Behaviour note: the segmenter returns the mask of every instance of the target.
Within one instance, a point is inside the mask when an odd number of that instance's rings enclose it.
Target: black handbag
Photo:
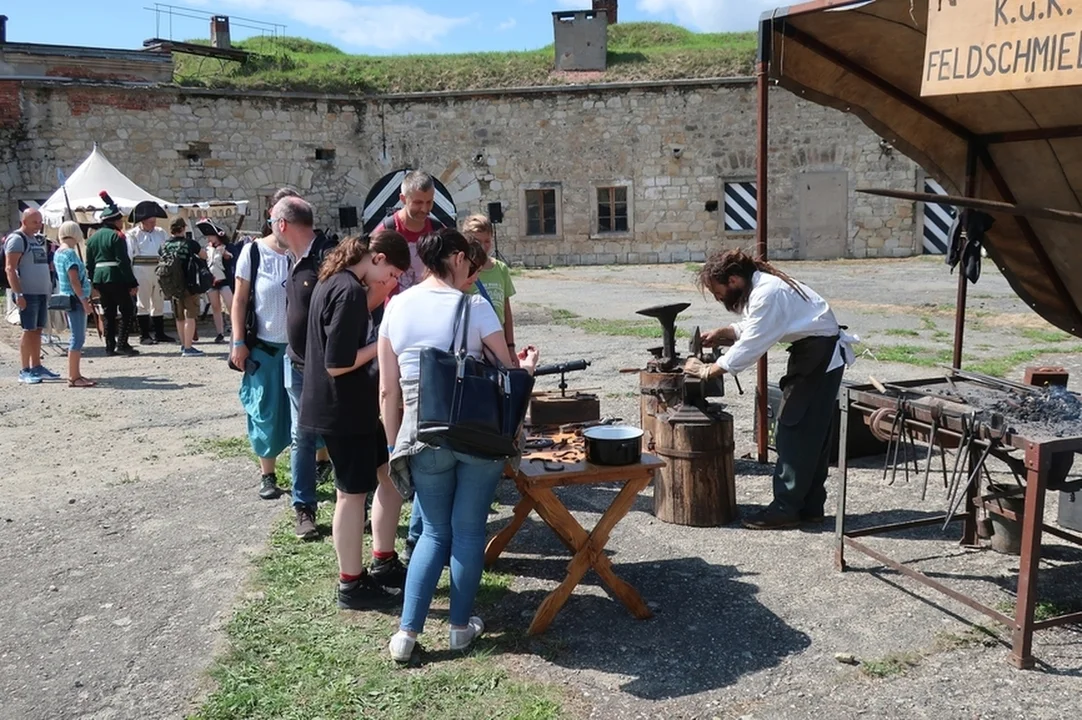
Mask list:
[[[463,295],[458,305],[450,349],[427,348],[421,349],[419,363],[418,415],[417,439],[423,443],[475,456],[495,459],[518,455],[517,439],[525,418],[534,383],[534,377],[526,370],[505,367],[493,357],[492,362],[471,358],[466,351],[469,326],[469,296]]]

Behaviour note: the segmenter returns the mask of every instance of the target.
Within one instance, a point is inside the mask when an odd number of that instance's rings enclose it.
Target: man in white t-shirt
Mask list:
[[[128,252],[133,264],[133,270],[138,283],[137,308],[141,344],[154,344],[158,342],[175,342],[175,339],[165,333],[164,322],[164,296],[159,284],[156,272],[162,246],[170,237],[165,230],[157,227],[157,218],[166,218],[167,214],[161,206],[152,201],[144,201],[137,204],[128,218],[137,226],[126,235]]]

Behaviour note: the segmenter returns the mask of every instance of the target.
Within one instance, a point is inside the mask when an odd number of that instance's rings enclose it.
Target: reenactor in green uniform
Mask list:
[[[140,354],[129,342],[129,336],[135,325],[135,301],[138,285],[128,252],[126,239],[122,231],[124,215],[104,190],[100,194],[106,205],[101,217],[102,228],[96,231],[87,242],[86,266],[94,290],[99,294],[104,315],[106,354],[111,356],[119,354],[131,356]],[[119,327],[117,320],[118,310],[121,317]]]

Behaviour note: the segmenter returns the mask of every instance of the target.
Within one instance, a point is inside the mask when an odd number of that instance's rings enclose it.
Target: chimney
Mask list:
[[[6,43],[6,23],[9,17],[5,15],[0,15],[0,44]]]
[[[211,44],[214,48],[221,49],[229,49],[231,45],[229,23],[229,16],[212,16],[211,23]]]
[[[618,0],[593,0],[592,10],[597,11],[606,11],[608,25],[612,25],[617,23],[617,10]]]

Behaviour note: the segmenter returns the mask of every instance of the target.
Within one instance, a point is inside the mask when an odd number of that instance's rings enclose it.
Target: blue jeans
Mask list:
[[[80,304],[76,309],[70,310],[67,313],[70,329],[69,352],[77,352],[82,350],[85,342],[87,323],[87,315]]]
[[[482,576],[488,512],[504,467],[504,461],[483,459],[443,449],[428,448],[410,457],[409,465],[418,507],[423,518],[423,531],[411,558],[405,586],[401,629],[412,632],[422,632],[434,593],[444,566],[450,557],[450,624],[461,627],[468,623]]]
[[[417,498],[415,494],[413,499],[410,522],[408,528],[407,543],[415,547],[423,531],[423,520]]]
[[[294,367],[287,354],[284,361],[286,363],[285,372],[286,387],[290,402],[291,425],[292,433],[291,453],[292,505],[297,506],[313,506],[317,505],[316,488],[316,451],[325,445],[319,435],[301,430],[298,426],[300,403],[303,386],[303,370]]]

